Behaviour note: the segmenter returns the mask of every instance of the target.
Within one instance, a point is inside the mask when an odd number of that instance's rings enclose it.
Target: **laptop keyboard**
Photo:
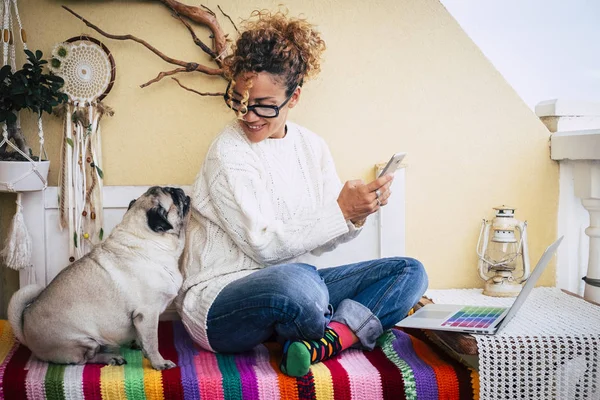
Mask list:
[[[505,310],[505,308],[493,307],[481,307],[467,306],[464,307],[454,314],[448,319],[442,323],[442,326],[478,328],[487,328],[493,324]]]

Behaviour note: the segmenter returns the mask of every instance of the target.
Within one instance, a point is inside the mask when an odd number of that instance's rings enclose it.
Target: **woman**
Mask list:
[[[304,20],[289,18],[281,13],[254,12],[255,21],[248,24],[224,63],[230,82],[225,97],[226,103],[237,115],[238,119],[225,128],[212,144],[194,186],[192,203],[196,211],[190,224],[187,251],[183,261],[185,278],[178,302],[182,320],[193,339],[203,348],[218,352],[245,352],[275,334],[285,342],[281,370],[292,377],[306,375],[311,364],[328,358],[353,345],[371,350],[381,333],[403,318],[426,290],[427,278],[422,265],[411,258],[390,258],[319,270],[312,266],[298,262],[305,253],[320,254],[356,237],[368,216],[387,204],[393,176],[384,176],[366,184],[361,181],[350,181],[342,186],[326,143],[312,132],[287,120],[288,111],[299,103],[303,82],[318,73],[325,44],[313,26]]]

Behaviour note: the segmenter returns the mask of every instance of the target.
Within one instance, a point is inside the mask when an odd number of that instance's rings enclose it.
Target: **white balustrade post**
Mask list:
[[[585,298],[595,302],[600,302],[600,199],[583,199],[582,201],[583,205],[590,214],[590,225],[584,232],[590,237],[588,270],[585,278],[586,284],[584,295]]]
[[[557,286],[583,295],[586,299],[600,303],[600,103],[551,100],[536,105],[536,113],[552,133],[551,140],[551,158],[560,162],[560,186],[558,228],[558,235],[565,235],[565,242],[558,252]],[[585,288],[581,290],[582,276],[585,280]],[[589,256],[585,265],[586,252]]]
[[[586,235],[589,236],[589,253],[587,274],[584,278],[586,285],[585,284],[584,298],[596,302],[600,302],[600,160],[592,160],[594,161],[581,162],[576,165],[575,172],[575,192],[578,197],[582,199],[582,205],[588,212],[590,216],[590,221],[589,225],[585,230]],[[600,146],[597,151],[600,153]]]

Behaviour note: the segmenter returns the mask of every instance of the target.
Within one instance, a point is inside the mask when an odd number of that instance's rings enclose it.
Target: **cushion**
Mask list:
[[[472,399],[478,395],[478,376],[476,372],[444,354],[419,329],[414,331],[395,329],[384,333],[373,352],[350,349],[331,359],[314,365],[306,376],[299,378],[286,377],[279,371],[278,364],[281,357],[281,345],[268,342],[242,354],[216,354],[201,349],[194,345],[180,321],[162,321],[159,325],[159,349],[164,357],[177,363],[178,367],[163,371],[154,370],[138,349],[121,348],[121,352],[127,361],[125,366],[106,366],[97,364],[77,365],[57,365],[38,361],[26,347],[16,342],[7,321],[0,320],[0,398],[13,399],[170,399],[351,399]]]

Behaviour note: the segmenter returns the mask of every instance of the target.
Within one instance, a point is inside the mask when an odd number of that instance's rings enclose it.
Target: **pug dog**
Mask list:
[[[64,364],[96,363],[118,365],[127,363],[119,354],[120,345],[135,344],[140,346],[144,355],[158,371],[175,367],[174,363],[163,358],[158,350],[158,326],[159,316],[176,296],[183,280],[179,267],[179,259],[184,247],[186,225],[189,217],[190,199],[181,189],[168,187],[152,187],[141,197],[132,201],[122,220],[105,240],[97,245],[86,255],[61,271],[46,288],[36,285],[27,286],[16,292],[9,303],[8,316],[16,338],[30,349],[37,358],[45,361]]]

